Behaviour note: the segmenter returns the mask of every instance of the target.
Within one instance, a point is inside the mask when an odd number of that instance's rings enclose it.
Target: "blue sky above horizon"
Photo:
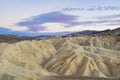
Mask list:
[[[70,32],[74,32],[86,30],[98,30],[113,29],[119,27],[120,27],[120,0],[0,0],[0,34],[8,34],[27,35],[31,35],[33,36],[38,35],[60,34],[64,33],[63,34]]]

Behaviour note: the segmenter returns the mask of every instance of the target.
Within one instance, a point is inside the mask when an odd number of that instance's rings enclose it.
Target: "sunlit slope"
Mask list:
[[[0,43],[0,56],[6,48],[11,44],[8,43]]]
[[[115,37],[105,36],[107,37],[102,36],[94,37],[85,36],[81,36],[79,37],[75,37],[57,38],[53,38],[45,40],[41,40],[37,41],[37,40],[28,41],[24,41],[12,44],[9,44],[9,45],[6,49],[2,50],[1,48],[0,63],[0,80],[37,80],[35,79],[45,76],[58,75],[62,75],[81,76],[100,77],[120,77],[120,39],[119,37]]]
[[[81,76],[85,76],[102,77],[120,77],[120,46],[119,42],[120,40],[112,37],[77,37],[71,37],[69,38],[60,39],[56,42],[55,46],[57,50],[57,55],[46,64],[45,67],[48,71],[60,74],[61,75],[68,75]]]
[[[47,61],[55,54],[56,50],[55,51],[53,44],[52,46],[51,42],[47,41],[24,41],[22,42],[16,43],[11,45],[9,48],[4,51],[0,57],[0,73],[1,77],[0,77],[1,79],[0,80],[10,80],[9,78],[7,79],[3,79],[3,76],[8,75],[8,77],[11,76],[15,77],[15,80],[17,80],[36,79],[37,77],[46,76],[44,75],[48,76],[52,74],[53,73],[50,73],[42,68],[41,68],[43,64]]]

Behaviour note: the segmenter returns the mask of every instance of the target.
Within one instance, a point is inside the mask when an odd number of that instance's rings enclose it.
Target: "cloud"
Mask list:
[[[114,26],[120,26],[120,20],[114,20],[110,22],[105,25]]]
[[[59,36],[71,33],[72,32],[49,32],[43,33],[45,32],[38,32],[40,33],[26,31],[14,31],[6,28],[0,27],[0,35],[12,35],[25,36],[39,36],[50,35],[54,35],[52,36],[56,35],[60,35]]]
[[[3,34],[10,31],[12,30],[6,28],[0,27],[0,32],[4,33]]]
[[[91,21],[93,20],[88,21],[84,20],[86,21],[81,21],[80,20],[79,25],[88,25],[101,24],[109,21],[103,21],[97,20]]]
[[[6,28],[0,26],[0,35],[5,35],[6,34],[13,35],[26,36],[31,34],[31,33],[23,31],[16,31]]]
[[[63,8],[62,11],[111,11],[115,10],[117,10],[115,11],[120,10],[120,6],[93,6],[95,5],[87,7],[75,8]]]
[[[91,26],[101,25],[101,27],[104,26],[116,26],[120,25],[120,20],[102,20],[98,19],[100,20],[93,20],[85,21],[81,21],[80,20],[79,25],[85,26],[89,26],[90,24],[90,26],[93,25]]]
[[[34,17],[29,18],[24,21],[17,23],[17,26],[27,26],[30,31],[37,31],[44,30],[47,28],[44,26],[42,26],[42,24],[49,23],[55,23],[66,24],[66,27],[68,27],[72,25],[76,25],[79,23],[74,21],[78,19],[77,18],[80,16],[76,16],[65,14],[59,11],[54,11],[56,12],[52,12],[43,14],[36,16],[32,16]]]
[[[24,26],[25,27],[26,25],[27,29],[26,31],[36,32],[37,34],[42,33],[48,33],[46,32],[50,33],[54,32],[71,31],[77,31],[84,30],[83,27],[88,27],[86,28],[90,29],[93,25],[94,29],[97,29],[98,26],[100,30],[100,26],[102,31],[102,27],[103,29],[107,29],[104,27],[110,26],[115,27],[119,25],[120,19],[116,19],[119,17],[120,17],[120,14],[116,14],[104,16],[94,17],[94,16],[86,18],[86,15],[80,16],[82,15],[77,16],[79,15],[76,16],[68,14],[66,14],[60,11],[55,11],[53,12],[45,13],[40,15],[34,16],[24,20],[25,21],[22,21],[16,24],[16,26],[20,26],[20,27]],[[89,9],[89,10],[93,10],[93,11],[96,9],[90,8]],[[88,28],[89,25],[90,28]],[[84,7],[83,9],[85,9]]]
[[[112,26],[119,26],[120,24],[120,14],[111,14],[113,15],[108,15],[95,18],[98,20],[103,22],[101,23],[105,23],[105,25]]]
[[[120,14],[112,14],[114,15],[109,15],[98,17],[98,19],[111,19],[120,18]]]

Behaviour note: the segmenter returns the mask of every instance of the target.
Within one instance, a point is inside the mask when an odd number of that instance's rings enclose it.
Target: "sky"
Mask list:
[[[48,35],[53,34],[57,35],[64,34],[71,32],[77,32],[85,30],[99,30],[97,31],[108,29],[114,29],[120,27],[120,0],[0,0],[0,34],[10,34],[26,36],[27,36]]]

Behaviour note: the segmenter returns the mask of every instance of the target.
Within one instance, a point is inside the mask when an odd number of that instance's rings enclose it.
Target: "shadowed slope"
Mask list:
[[[37,41],[37,40],[28,41],[24,41],[8,45],[10,46],[4,50],[0,50],[2,51],[2,54],[0,56],[0,80],[35,80],[41,77],[46,76],[58,75],[67,76],[80,76],[99,77],[115,77],[119,78],[120,76],[120,39],[119,37],[101,36],[92,37],[86,36],[81,36],[77,37],[57,38],[52,38],[50,39]]]

